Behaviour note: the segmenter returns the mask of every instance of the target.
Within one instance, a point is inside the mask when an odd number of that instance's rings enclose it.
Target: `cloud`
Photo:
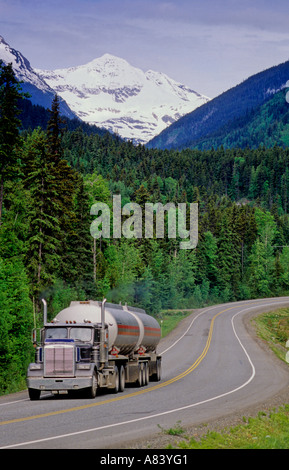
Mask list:
[[[36,0],[0,0],[0,32],[11,46],[20,50],[30,61],[32,66],[42,68],[59,68],[83,64],[107,52],[122,57],[143,70],[152,69],[162,71],[179,81],[209,96],[213,96],[253,74],[265,68],[287,60],[289,12],[288,0],[217,0]]]

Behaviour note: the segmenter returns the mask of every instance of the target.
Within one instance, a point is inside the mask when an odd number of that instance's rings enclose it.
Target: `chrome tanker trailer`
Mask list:
[[[98,390],[105,388],[110,389],[117,393],[124,390],[125,384],[134,383],[138,386],[147,385],[150,380],[160,381],[161,375],[161,356],[157,354],[156,350],[161,334],[160,327],[157,320],[141,309],[98,301],[85,301],[71,302],[70,306],[59,312],[51,322],[47,324],[47,310],[46,303],[43,299],[44,309],[44,327],[39,331],[33,330],[33,340],[35,347],[35,362],[29,365],[27,375],[27,383],[29,395],[31,400],[39,399],[41,391],[50,391],[54,393],[67,393],[74,390],[86,390],[89,396],[94,398]]]

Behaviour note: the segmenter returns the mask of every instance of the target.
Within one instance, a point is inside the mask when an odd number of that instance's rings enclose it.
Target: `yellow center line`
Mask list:
[[[63,410],[61,410],[45,413],[27,417],[14,419],[0,422],[0,426],[3,425],[43,418],[58,415],[64,413],[74,412],[102,405],[111,403],[133,397],[159,389],[167,386],[189,375],[192,371],[196,369],[206,355],[209,349],[211,342],[213,332],[213,328],[215,320],[219,315],[236,307],[230,307],[218,313],[212,318],[211,322],[207,341],[204,349],[201,354],[191,366],[186,370],[177,376],[167,381],[145,389],[139,391],[109,399],[101,401],[96,403],[84,405]]]

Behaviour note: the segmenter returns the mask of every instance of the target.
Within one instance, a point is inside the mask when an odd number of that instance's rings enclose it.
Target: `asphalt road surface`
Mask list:
[[[126,388],[122,394],[103,393],[94,399],[62,395],[57,397],[49,393],[42,393],[40,401],[30,401],[27,391],[11,395],[0,397],[0,448],[29,449],[115,449],[131,445],[138,439],[151,437],[163,428],[175,427],[180,420],[183,425],[200,424],[262,402],[285,388],[289,386],[289,374],[281,365],[259,345],[249,333],[244,323],[248,317],[289,305],[289,297],[282,298],[265,299],[224,304],[194,311],[192,315],[183,320],[176,330],[161,341],[158,350],[162,355],[162,378],[160,382],[154,382],[143,388],[132,387]]]

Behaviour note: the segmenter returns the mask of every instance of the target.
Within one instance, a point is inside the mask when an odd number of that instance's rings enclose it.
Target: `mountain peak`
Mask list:
[[[108,53],[103,54],[103,55],[92,60],[88,63],[83,66],[87,66],[95,63],[96,64],[100,64],[98,63],[105,64],[114,64],[119,62],[128,64],[128,62],[121,58]]]
[[[7,45],[8,45],[5,40],[3,36],[0,35],[0,45],[1,43]]]
[[[202,104],[206,103],[209,99],[191,90],[186,86],[176,82],[163,73],[150,71],[146,72],[129,64],[126,60],[106,53],[84,65],[65,69],[59,69],[52,71],[36,70],[58,95],[64,98],[74,112],[84,121],[120,134],[122,138],[130,139],[137,143],[145,143],[170,124]]]
[[[107,53],[93,60],[87,64],[80,67],[84,74],[88,72],[92,75],[94,75],[93,80],[95,80],[99,83],[103,82],[104,86],[111,88],[118,88],[122,86],[134,86],[137,84],[141,86],[144,79],[144,72],[130,65],[125,59]]]
[[[106,53],[102,55],[99,59],[111,60],[120,61],[125,61],[126,63],[125,59],[123,59],[119,57],[109,53]],[[96,60],[98,60],[97,58]]]
[[[22,80],[22,75],[26,73],[24,72],[29,70],[29,74],[33,72],[29,62],[20,52],[10,47],[8,43],[4,39],[1,35],[0,38],[0,58],[5,64],[12,63],[13,68],[16,75],[19,80]]]
[[[22,88],[23,92],[28,92],[31,96],[31,100],[33,104],[39,104],[47,108],[50,108],[53,99],[55,95],[55,92],[36,72],[31,66],[29,61],[18,51],[14,49],[6,42],[2,36],[0,36],[0,59],[5,65],[12,63],[13,70],[17,79],[22,82]],[[74,113],[70,110],[65,102],[61,98],[60,107],[62,114],[72,118],[75,117]]]
[[[26,89],[32,96],[31,101],[35,104],[40,104],[50,108],[51,98],[57,93],[65,105],[70,107],[62,114],[69,115],[68,110],[84,121],[117,133],[124,138],[132,140],[137,143],[146,143],[161,132],[164,128],[208,101],[208,98],[193,91],[162,73],[150,71],[146,72],[130,64],[125,59],[106,53],[84,65],[50,71],[46,70],[33,69],[28,61],[20,52],[13,49],[5,42],[4,38],[0,36],[0,58],[5,63],[11,62],[17,79],[25,83]]]

